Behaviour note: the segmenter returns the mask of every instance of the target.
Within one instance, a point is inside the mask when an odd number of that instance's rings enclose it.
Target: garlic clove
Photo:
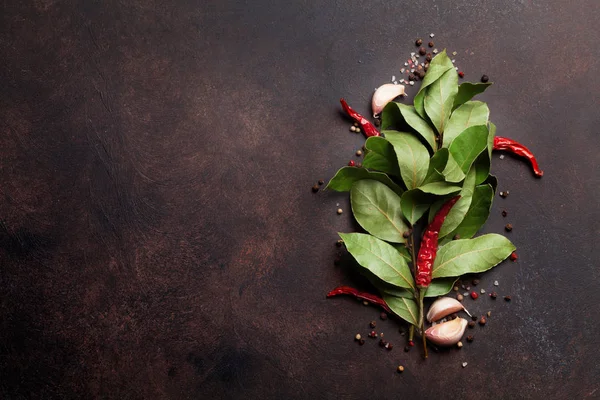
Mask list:
[[[444,317],[456,312],[463,310],[470,316],[469,312],[465,309],[462,303],[455,299],[450,297],[440,297],[432,304],[427,314],[427,321],[429,322],[436,321]]]
[[[441,323],[431,327],[425,331],[426,339],[439,346],[452,346],[459,342],[463,335],[468,324],[468,320],[461,318],[455,318],[455,319],[447,322]]]
[[[395,98],[401,95],[406,97],[405,89],[405,85],[389,84],[384,84],[375,90],[372,99],[372,109],[375,116],[379,115],[387,104]]]

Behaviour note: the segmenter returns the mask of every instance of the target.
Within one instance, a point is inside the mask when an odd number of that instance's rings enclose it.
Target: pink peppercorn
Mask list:
[[[471,298],[474,300],[476,300],[479,296],[477,292],[473,291],[470,294]]]
[[[355,166],[355,162],[354,160],[350,160],[348,164],[348,166],[352,167]]]

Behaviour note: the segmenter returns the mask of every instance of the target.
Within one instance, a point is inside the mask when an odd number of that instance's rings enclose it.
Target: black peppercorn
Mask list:
[[[490,297],[493,299],[496,299],[497,297],[497,293],[494,291],[490,293]]]
[[[412,72],[408,77],[410,81],[414,81],[415,80],[415,76]]]
[[[470,335],[468,336],[467,337],[467,341],[469,342],[473,342],[474,338],[474,337]]]
[[[481,78],[481,82],[483,83],[487,83],[489,81],[489,77],[487,75],[483,75]]]
[[[427,53],[426,57],[426,61],[429,62],[432,60],[432,55],[431,53]]]
[[[474,328],[476,324],[476,322],[474,321],[469,321],[468,323],[468,327],[470,328]]]
[[[512,224],[508,223],[510,224],[506,224],[505,229],[508,232],[512,231],[513,227],[512,228]]]
[[[453,236],[453,240],[458,240],[460,239],[460,235],[458,234],[456,234]]]
[[[315,193],[319,191],[319,185],[317,184],[315,184],[312,188],[313,193]]]
[[[374,120],[374,124],[377,128],[378,127],[381,125],[381,120],[377,118],[377,119]]]
[[[511,300],[511,296],[505,296],[504,299],[505,301],[510,302]]]
[[[424,47],[420,47],[419,50],[419,54],[422,55],[426,55],[427,52],[425,48]]]
[[[365,339],[360,339],[358,342],[361,346],[365,344]]]
[[[429,47],[434,47],[434,42],[432,41],[431,40],[428,44]]]
[[[323,185],[324,184],[324,180],[322,179],[321,178],[318,182],[319,185]]]
[[[473,285],[476,286],[480,283],[480,280],[478,279],[473,279],[472,282]]]
[[[369,325],[371,328],[375,328],[376,326],[376,321],[371,321],[369,324]]]
[[[387,313],[383,312],[380,315],[380,319],[383,320],[387,320],[388,316]]]
[[[505,210],[503,210],[501,214],[502,214],[503,217],[506,217],[507,215],[507,211]]]
[[[423,42],[423,40],[419,38],[419,40],[418,38],[415,42],[416,46],[421,46]]]

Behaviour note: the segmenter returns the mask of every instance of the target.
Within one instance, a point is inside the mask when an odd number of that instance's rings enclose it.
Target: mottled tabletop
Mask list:
[[[399,2],[391,1],[73,1],[4,1],[0,7],[0,399],[320,399],[399,398],[431,399],[600,398],[598,316],[600,299],[599,196],[600,61],[598,57],[600,6],[596,0],[444,1]],[[519,261],[505,263],[480,277],[480,286],[512,297],[512,301],[467,301],[473,313],[493,312],[488,322],[463,349],[434,352],[424,361],[417,350],[404,353],[401,321],[378,319],[380,311],[347,298],[325,299],[326,292],[339,284],[362,284],[342,265],[335,266],[337,233],[358,230],[349,212],[337,216],[337,205],[348,211],[348,195],[310,190],[317,180],[330,178],[365,141],[350,130],[337,102],[343,96],[362,113],[369,113],[372,90],[399,73],[418,36],[427,39],[434,32],[435,46],[450,50],[469,81],[487,74],[495,84],[483,95],[500,135],[515,138],[534,150],[546,175],[537,180],[522,159],[494,156],[492,170],[510,197],[496,198],[484,232],[506,233],[518,248]],[[373,319],[396,347],[388,352],[369,342],[361,347],[352,340]],[[507,220],[515,227],[509,234],[502,231]]]

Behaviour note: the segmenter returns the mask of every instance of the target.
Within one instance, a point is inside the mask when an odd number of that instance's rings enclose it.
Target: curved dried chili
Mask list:
[[[375,295],[366,292],[362,292],[355,289],[351,287],[345,286],[341,286],[334,289],[327,294],[327,298],[333,297],[339,295],[350,295],[362,300],[364,300],[377,305],[383,308],[386,312],[392,313],[391,309],[383,299]]]
[[[448,201],[442,206],[424,232],[416,262],[417,262],[416,283],[419,288],[425,288],[429,286],[431,282],[433,265],[437,252],[439,232],[443,223],[451,209],[461,196],[456,196]]]
[[[340,102],[345,112],[352,118],[361,126],[362,130],[367,137],[376,136],[380,136],[379,132],[375,126],[365,118],[350,107],[344,99],[342,98]]]
[[[530,161],[532,168],[534,172],[537,177],[543,177],[543,171],[539,167],[536,159],[532,152],[528,148],[514,140],[504,137],[495,136],[494,141],[493,150],[499,150],[508,151],[516,155],[521,156],[526,158]]]

